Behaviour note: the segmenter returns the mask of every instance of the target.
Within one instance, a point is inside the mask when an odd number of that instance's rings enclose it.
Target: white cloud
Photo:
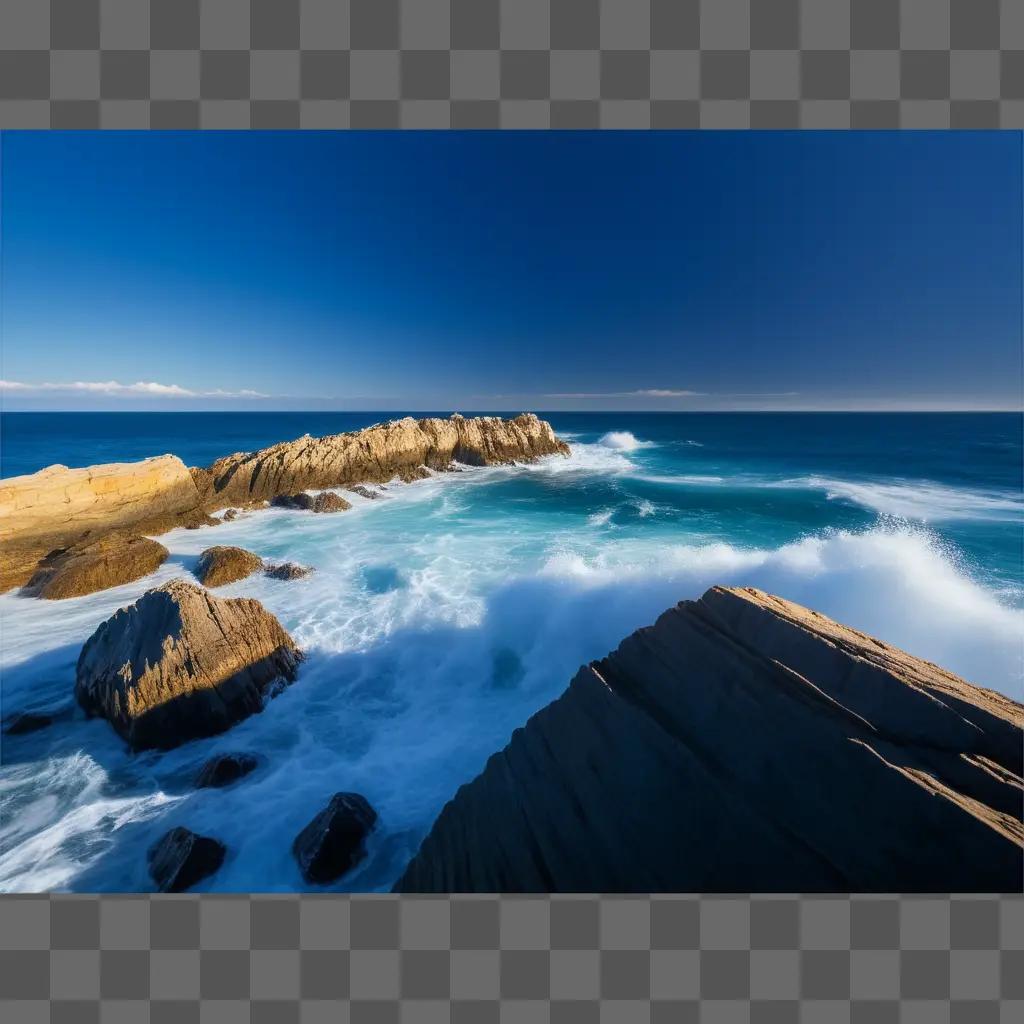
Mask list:
[[[78,381],[62,383],[46,382],[34,383],[0,380],[0,391],[51,393],[82,393],[112,396],[142,396],[168,398],[266,398],[271,396],[254,390],[244,389],[237,391],[218,389],[204,391],[188,389],[175,384],[166,384],[150,381],[141,381],[130,384],[123,384],[117,381]]]
[[[659,398],[685,398],[702,396],[706,393],[690,390],[680,389],[638,389],[630,391],[591,393],[550,393],[542,396],[546,398],[575,399],[625,398],[636,397]]]

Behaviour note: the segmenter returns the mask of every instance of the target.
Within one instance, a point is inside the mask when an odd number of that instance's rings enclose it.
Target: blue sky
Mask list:
[[[2,394],[5,408],[657,409],[1019,407],[1021,394],[1022,168],[1020,133],[624,133],[286,133],[7,133],[0,138]]]

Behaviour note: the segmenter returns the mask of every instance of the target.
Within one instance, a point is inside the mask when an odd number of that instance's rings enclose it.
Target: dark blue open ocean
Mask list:
[[[268,509],[216,527],[163,535],[172,557],[151,578],[114,590],[57,603],[0,595],[3,712],[28,707],[60,712],[60,728],[4,740],[0,786],[8,813],[0,825],[0,889],[146,889],[145,847],[172,824],[213,830],[228,843],[230,857],[206,887],[242,891],[302,888],[289,841],[333,791],[364,792],[382,815],[367,861],[341,884],[354,889],[387,889],[445,801],[530,714],[560,692],[581,663],[600,656],[670,605],[717,583],[759,586],[807,605],[1020,700],[1024,613],[1021,416],[1017,414],[706,414],[542,413],[571,444],[573,454],[529,466],[483,468],[389,488],[387,502],[353,498],[352,512],[324,517]],[[200,551],[212,544],[238,544],[269,558],[286,558],[316,567],[310,580],[286,583],[254,575],[223,590],[257,598],[275,613],[308,654],[295,685],[226,736],[130,758],[105,721],[86,721],[71,703],[75,661],[82,643],[105,617],[158,582],[190,572]],[[204,413],[28,414],[4,414],[0,453],[5,478],[57,463],[76,466],[172,453],[193,465],[299,436],[354,430],[398,413]],[[198,765],[215,751],[257,749],[267,762],[245,785],[211,794],[188,784]]]

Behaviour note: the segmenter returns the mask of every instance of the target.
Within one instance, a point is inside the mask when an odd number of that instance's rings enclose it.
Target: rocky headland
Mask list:
[[[627,639],[609,656],[581,668],[563,695],[533,716],[448,803],[395,888],[402,892],[627,891],[1019,891],[1022,874],[1022,730],[1024,706],[810,610],[757,590],[714,587],[698,601],[684,601]]]
[[[396,476],[407,482],[429,476],[429,470],[445,471],[457,463],[484,465],[530,461],[550,454],[568,454],[568,446],[556,436],[549,424],[528,413],[507,420],[496,417],[465,418],[457,414],[449,418],[403,419],[352,432],[318,438],[308,436],[255,452],[232,454],[205,468],[189,468],[176,456],[166,455],[131,463],[99,465],[77,470],[55,465],[30,475],[0,480],[0,592],[33,583],[27,594],[54,598],[75,596],[138,579],[143,566],[153,563],[159,551],[133,541],[178,528],[218,524],[211,512],[258,507],[270,502],[317,512],[343,511],[351,505],[329,489],[385,482]],[[135,545],[130,553],[118,550],[130,541]]]

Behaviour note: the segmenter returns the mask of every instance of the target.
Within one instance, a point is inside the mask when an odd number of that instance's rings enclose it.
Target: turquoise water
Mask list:
[[[116,590],[58,603],[0,596],[3,712],[33,706],[64,716],[43,733],[3,738],[0,772],[0,889],[146,889],[144,848],[177,823],[222,837],[230,849],[224,867],[203,888],[235,890],[301,889],[289,842],[335,790],[363,791],[382,815],[365,863],[337,887],[374,890],[389,887],[444,802],[531,713],[559,693],[581,663],[601,655],[665,608],[716,583],[757,585],[794,599],[1020,699],[1024,606],[1021,563],[1021,417],[1014,415],[547,414],[573,452],[528,466],[477,469],[387,488],[385,501],[351,497],[353,511],[334,517],[267,509],[214,528],[164,535],[172,557],[152,578]],[[308,580],[283,582],[252,577],[217,592],[258,597],[309,652],[296,684],[228,734],[167,752],[129,756],[104,721],[86,721],[70,701],[78,649],[100,621],[159,581],[189,573],[202,549],[214,543],[240,544],[267,558],[286,558],[316,567]],[[395,414],[257,414],[5,415],[2,451],[5,477],[57,462],[73,465],[173,452],[192,464],[303,434],[353,429]],[[212,752],[253,749],[265,759],[258,772],[226,791],[193,791],[189,780]]]

